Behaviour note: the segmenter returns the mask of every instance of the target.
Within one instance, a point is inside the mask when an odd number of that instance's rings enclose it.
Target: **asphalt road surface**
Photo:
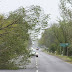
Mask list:
[[[40,57],[35,57],[35,56],[31,58],[31,63],[30,64],[26,66],[26,69],[12,70],[0,70],[0,72],[72,72],[72,64],[70,64],[66,62],[65,62],[62,60],[58,58],[47,54],[39,50],[38,52],[39,56]]]

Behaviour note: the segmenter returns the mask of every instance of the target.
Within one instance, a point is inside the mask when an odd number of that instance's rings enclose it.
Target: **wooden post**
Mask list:
[[[61,46],[60,48],[60,56],[61,54]]]
[[[68,46],[67,48],[67,57],[68,55]]]

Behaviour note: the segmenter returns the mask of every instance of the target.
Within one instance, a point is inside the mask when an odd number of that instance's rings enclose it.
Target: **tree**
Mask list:
[[[57,32],[58,34],[57,30],[58,32],[57,25],[54,25],[50,27],[51,28],[46,29],[42,36],[42,37],[39,41],[40,44],[46,46],[50,52],[55,52],[59,47],[59,39],[58,41],[59,38],[57,36]],[[42,40],[43,40],[43,41],[42,42]]]
[[[49,15],[48,14],[44,14],[44,13],[43,9],[39,6],[35,6],[33,5],[29,7],[25,10],[27,10],[26,15],[26,19],[25,17],[26,20],[29,24],[30,26],[31,24],[32,28],[29,32],[31,35],[32,40],[33,40],[37,39],[41,31],[47,28],[48,27],[48,23]]]
[[[72,0],[60,0],[60,4],[59,8],[60,8],[61,19],[59,19],[58,23],[53,23],[53,25],[50,25],[52,26],[44,31],[46,32],[43,33],[42,37],[39,41],[40,44],[43,45],[45,45],[48,49],[49,47],[50,52],[51,50],[52,52],[57,51],[58,54],[61,54],[61,51],[64,51],[64,55],[67,55],[68,50],[67,52],[68,49],[69,51],[69,55],[71,55],[72,53],[71,54],[72,50],[71,46],[72,42],[72,31],[71,33],[72,29]],[[63,48],[60,47],[60,43],[68,43],[71,44],[67,47]]]
[[[10,68],[11,69],[17,67],[17,65],[15,65],[14,61],[11,60],[14,59],[20,56],[23,56],[22,60],[20,61],[23,62],[25,65],[27,61],[29,56],[29,52],[28,47],[30,46],[28,46],[30,39],[28,32],[28,31],[30,28],[29,24],[25,21],[24,16],[25,18],[25,9],[24,8],[20,8],[15,11],[10,13],[8,17],[7,18],[3,18],[3,16],[1,16],[0,25],[0,68],[3,69],[7,69],[5,68],[9,69]]]
[[[61,16],[63,21],[61,21],[59,22],[61,26],[61,28],[63,31],[64,36],[65,40],[65,44],[67,42],[71,44],[72,44],[72,37],[71,39],[72,33],[71,34],[72,28],[72,0],[60,0],[60,8]],[[66,49],[67,49],[67,48],[66,47]]]
[[[60,7],[59,5],[61,17],[68,21],[71,21],[72,19],[72,9],[71,11],[72,7],[72,0],[60,0]]]

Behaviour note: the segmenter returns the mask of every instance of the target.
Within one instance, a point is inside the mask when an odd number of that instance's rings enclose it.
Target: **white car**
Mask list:
[[[36,51],[36,57],[38,57],[38,53]]]
[[[31,51],[30,54],[31,56],[35,56],[36,54],[36,52],[35,51]]]

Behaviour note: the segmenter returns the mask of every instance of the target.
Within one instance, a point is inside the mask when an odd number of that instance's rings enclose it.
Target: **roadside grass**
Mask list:
[[[53,53],[48,52],[45,50],[42,51],[46,53],[47,53],[47,54],[55,56],[65,61],[66,62],[71,63],[72,65],[72,56],[66,56],[60,55]]]

